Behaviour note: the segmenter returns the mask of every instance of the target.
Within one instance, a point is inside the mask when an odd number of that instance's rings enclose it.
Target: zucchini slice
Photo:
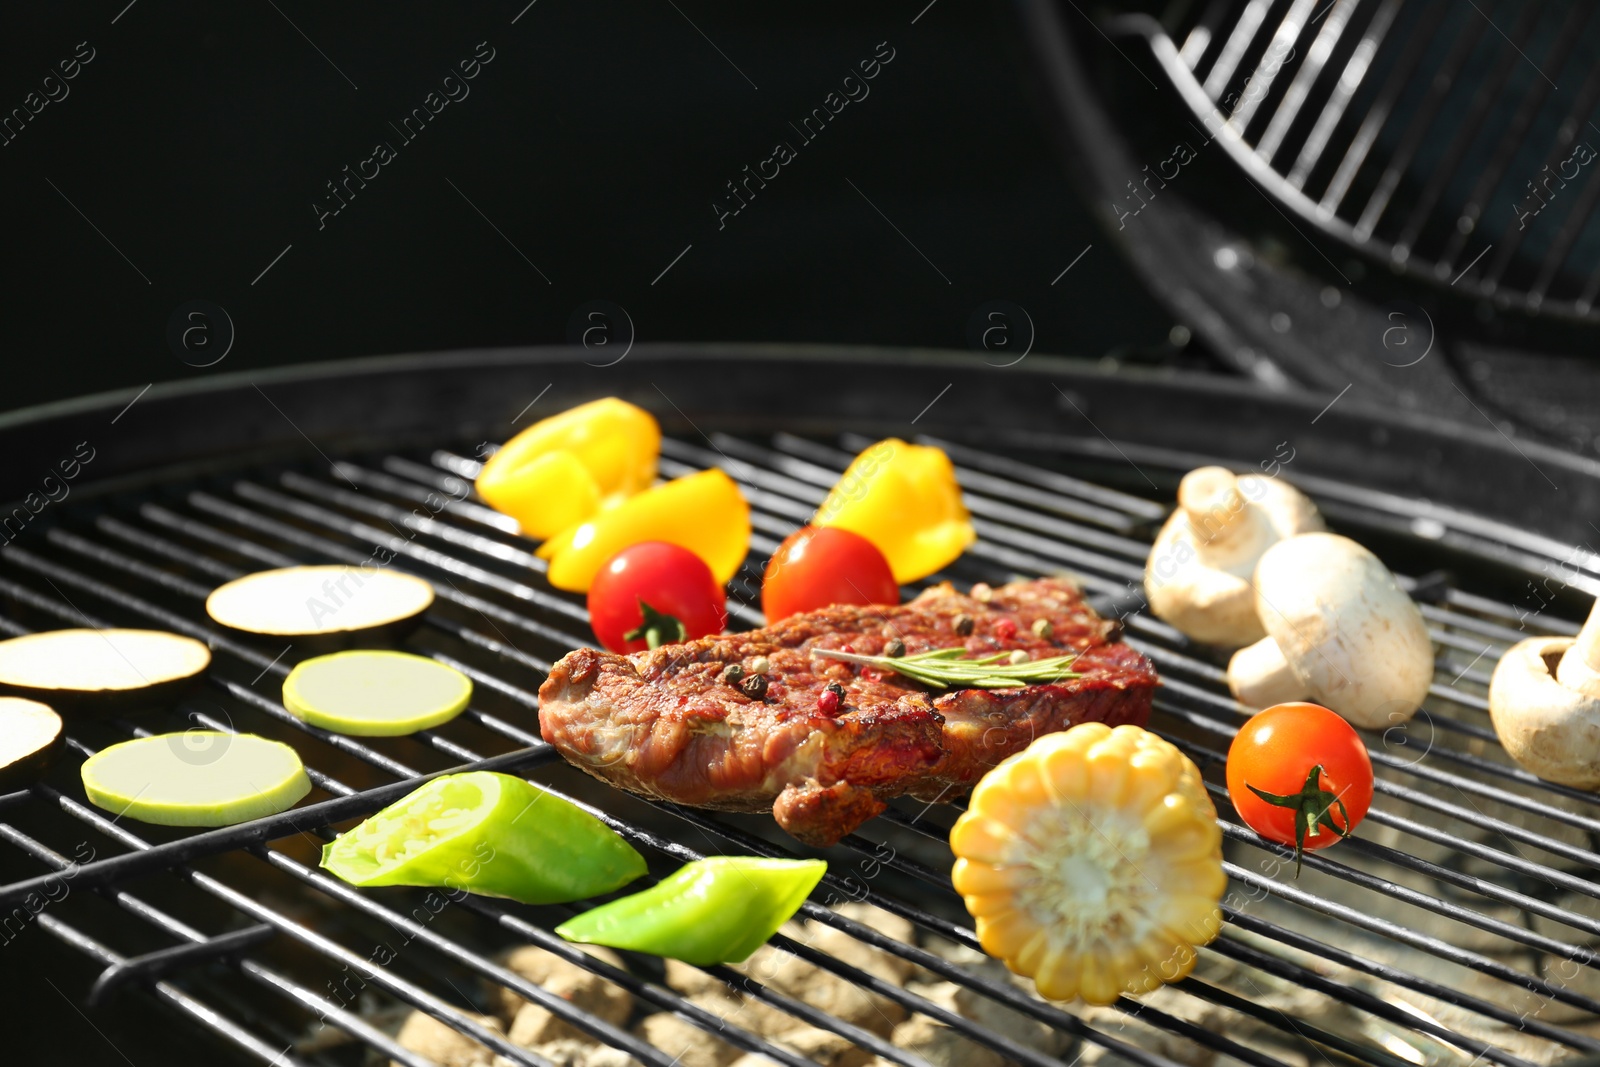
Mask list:
[[[311,784],[298,754],[290,746],[254,735],[194,730],[141,738],[109,746],[85,761],[80,770],[88,801],[105,810],[147,823],[178,826],[226,826],[281,812],[293,806],[310,791]]]
[[[366,642],[384,643],[401,639],[413,629],[434,600],[433,587],[424,580],[390,570],[348,566],[303,566],[257,572],[229,582],[215,589],[206,600],[206,611],[215,622],[236,632],[257,638],[300,639],[315,647],[331,649]]]
[[[175,702],[199,681],[212,659],[207,645],[195,639],[162,631],[131,629],[62,629],[25,635],[0,641],[0,691],[38,701],[64,713],[119,712]]]
[[[64,730],[61,718],[49,707],[35,701],[13,697],[0,697],[0,792],[8,792],[25,788],[40,780],[49,769],[64,746]]]
[[[283,684],[284,707],[310,724],[338,733],[359,736],[399,736],[436,726],[453,719],[466,708],[473,690],[471,681],[459,671],[427,657],[402,652],[365,650],[340,652],[307,659],[294,667]]]

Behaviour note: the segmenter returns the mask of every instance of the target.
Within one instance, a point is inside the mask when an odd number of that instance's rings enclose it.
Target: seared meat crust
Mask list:
[[[1142,654],[1114,641],[1118,625],[1094,614],[1071,582],[1049,577],[977,590],[984,599],[957,593],[946,583],[896,607],[835,606],[794,616],[763,629],[702,639],[626,656],[590,649],[577,649],[555,664],[540,691],[542,735],[579,768],[631,792],[693,806],[739,811],[771,811],[785,831],[812,845],[831,845],[885,808],[887,799],[904,793],[928,801],[961,799],[985,771],[1038,737],[1086,721],[1144,724],[1158,678]],[[974,655],[1020,649],[1036,660],[1076,651],[1075,678],[1013,689],[934,691],[900,675],[810,656],[811,648],[835,648],[877,656],[897,636],[911,653],[962,644]],[[758,701],[720,678],[730,662],[748,669],[758,656],[769,660],[767,693]],[[844,686],[845,697],[834,713],[820,712],[816,699],[830,680]],[[971,633],[957,633],[960,616],[972,619]],[[1048,620],[1048,639],[1033,631],[1038,620]]]

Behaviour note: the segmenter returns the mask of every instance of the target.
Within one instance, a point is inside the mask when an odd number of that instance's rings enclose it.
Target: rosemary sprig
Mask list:
[[[1009,651],[971,659],[965,658],[966,648],[950,647],[896,657],[865,655],[829,649],[812,648],[812,655],[893,671],[936,689],[982,688],[987,689],[1004,689],[1036,684],[1047,684],[1080,676],[1069,669],[1078,656],[1060,656],[1011,664]]]

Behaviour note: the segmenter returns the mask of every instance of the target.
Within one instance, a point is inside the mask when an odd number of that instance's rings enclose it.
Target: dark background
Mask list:
[[[381,353],[567,341],[574,310],[599,298],[624,308],[638,340],[801,341],[968,347],[969,320],[984,303],[1001,298],[1027,310],[1040,351],[1094,355],[1164,347],[1173,321],[1145,293],[1074,193],[1033,92],[1024,45],[1007,6],[952,0],[772,7],[685,0],[585,4],[567,0],[324,6],[277,0],[227,5],[110,0],[11,11],[0,23],[0,114],[16,106],[85,41],[95,56],[0,154],[7,386],[0,408],[216,372]],[[222,307],[236,330],[226,357],[207,370],[188,366],[166,335],[175,309],[193,299]],[[802,145],[792,128],[884,41],[895,56],[812,144]],[[495,56],[410,144],[392,128],[482,42]],[[799,156],[722,230],[711,203],[783,139]],[[331,202],[326,184],[370,155],[384,140],[398,156],[320,228],[314,201]],[[206,320],[211,333],[191,335],[190,363],[207,361],[225,342],[225,328]]]

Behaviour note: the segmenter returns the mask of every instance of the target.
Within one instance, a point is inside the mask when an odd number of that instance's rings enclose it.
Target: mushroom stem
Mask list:
[[[1600,600],[1597,600],[1575,640],[1562,656],[1556,671],[1556,680],[1565,687],[1589,696],[1600,697]]]
[[[1232,656],[1227,673],[1231,691],[1236,699],[1247,706],[1261,708],[1304,698],[1308,695],[1307,685],[1293,670],[1275,640],[1269,636],[1239,650]]]
[[[1255,509],[1248,507],[1234,473],[1220,466],[1209,466],[1190,471],[1181,481],[1178,492],[1178,502],[1188,522],[1195,543],[1201,554],[1219,568],[1226,568],[1235,561],[1252,563],[1273,538],[1263,518]]]

